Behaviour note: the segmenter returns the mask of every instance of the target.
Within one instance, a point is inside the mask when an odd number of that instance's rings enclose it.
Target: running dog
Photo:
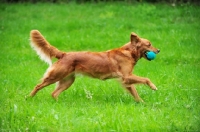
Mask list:
[[[29,95],[33,97],[39,90],[49,85],[57,82],[56,89],[53,91],[52,96],[56,100],[60,93],[69,88],[73,83],[75,79],[75,76],[77,73],[104,80],[112,78],[118,78],[121,82],[123,86],[127,89],[134,98],[136,102],[143,102],[143,101],[138,94],[134,84],[146,84],[153,90],[157,90],[156,86],[147,78],[137,76],[132,73],[134,67],[139,59],[143,57],[148,60],[146,54],[148,51],[152,51],[157,54],[161,50],[154,48],[149,40],[139,37],[136,33],[131,33],[130,38],[130,42],[119,48],[114,49],[102,52],[64,52],[59,50],[53,46],[48,43],[47,41],[38,30],[31,30],[30,35],[31,45],[40,57],[40,58],[46,62],[50,65],[43,77],[41,83],[35,86],[33,90]],[[52,65],[52,58],[57,58],[58,60]]]

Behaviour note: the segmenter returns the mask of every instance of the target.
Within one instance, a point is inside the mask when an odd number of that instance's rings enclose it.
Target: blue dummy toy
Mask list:
[[[147,53],[146,51],[146,56],[148,60],[152,60],[155,59],[156,55],[156,53],[152,51],[148,51]]]

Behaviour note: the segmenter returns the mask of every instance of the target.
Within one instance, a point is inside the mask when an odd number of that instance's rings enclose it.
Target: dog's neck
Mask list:
[[[132,43],[131,45],[131,42],[128,43],[121,47],[122,50],[126,50],[130,51],[132,58],[135,62],[135,63],[142,57],[141,53],[137,50],[136,45],[135,47]]]

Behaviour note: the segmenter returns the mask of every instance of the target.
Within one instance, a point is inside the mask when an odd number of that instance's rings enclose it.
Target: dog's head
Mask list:
[[[140,58],[142,57],[148,60],[151,60],[147,58],[147,52],[151,51],[155,53],[156,54],[157,54],[161,51],[160,50],[152,46],[151,42],[149,40],[142,38],[140,38],[137,34],[133,33],[132,32],[130,37],[131,41],[131,44],[134,45],[135,49],[136,48],[138,56],[140,56]]]

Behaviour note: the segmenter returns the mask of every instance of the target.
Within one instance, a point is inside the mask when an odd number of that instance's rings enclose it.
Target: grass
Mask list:
[[[0,3],[0,10],[0,94],[0,131],[4,132],[11,131],[46,131],[51,132],[58,131],[62,132],[69,131],[77,132],[82,131],[157,131],[200,131],[200,88],[199,84],[200,72],[200,54],[199,50],[200,34],[199,26],[200,18],[200,7],[193,5],[181,5],[174,7],[169,5],[151,4],[102,3],[96,4],[55,4],[45,3],[31,4],[27,3],[21,4],[4,4]],[[33,98],[26,98],[37,83],[48,66],[39,59],[29,45],[29,32],[33,29],[39,29],[49,42],[61,50],[70,51],[80,51],[84,50],[103,51],[121,46],[129,41],[129,35],[133,31],[145,38],[151,40],[154,46],[160,48],[161,52],[154,61],[149,62],[143,59],[139,61],[134,70],[135,75],[148,77],[156,84],[159,90],[155,92],[150,90],[147,86],[141,85],[137,85],[138,92],[146,103],[135,103],[131,96],[126,92],[117,81],[113,80],[102,81],[81,76],[78,76],[75,82],[70,89],[62,93],[59,97],[59,101],[55,102],[50,95],[56,85],[52,85],[42,90]]]

